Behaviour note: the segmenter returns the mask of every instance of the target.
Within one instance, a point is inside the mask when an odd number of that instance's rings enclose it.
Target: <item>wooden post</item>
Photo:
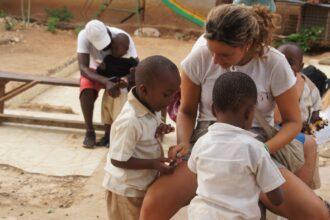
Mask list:
[[[0,80],[0,99],[3,95],[4,97],[5,91],[5,86],[7,82],[8,81],[2,80]],[[4,111],[4,101],[0,101],[0,113],[2,114]]]
[[[7,82],[6,80],[0,80],[0,99],[3,95],[4,97],[5,91],[5,86]],[[0,101],[0,114],[3,114],[4,112],[4,101]],[[0,125],[2,121],[0,118]]]

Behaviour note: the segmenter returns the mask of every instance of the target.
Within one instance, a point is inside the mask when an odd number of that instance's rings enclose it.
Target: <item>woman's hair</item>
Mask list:
[[[253,6],[253,7],[241,5],[225,4],[226,5],[221,5],[212,9],[208,15],[206,23],[205,39],[220,41],[235,47],[242,47],[248,43],[252,43],[251,47],[257,55],[262,56],[264,51],[264,47],[269,45],[272,40],[273,31],[275,30],[275,17],[265,6]]]

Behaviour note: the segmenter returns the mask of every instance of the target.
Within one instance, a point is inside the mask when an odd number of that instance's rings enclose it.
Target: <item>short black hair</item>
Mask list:
[[[277,50],[278,50],[284,54],[285,56],[288,52],[288,54],[292,54],[294,56],[302,63],[303,61],[303,57],[304,53],[300,46],[296,43],[292,42],[288,42],[283,44],[279,46],[278,46]],[[290,59],[288,59],[289,64],[292,65],[290,61]]]
[[[219,76],[216,81],[213,90],[212,96],[215,107],[219,110],[223,112],[229,111],[236,112],[245,105],[252,102],[255,103],[257,102],[257,89],[255,84],[252,78],[246,74],[239,72],[228,72]]]
[[[169,74],[169,73],[174,75],[168,76],[165,77],[179,77],[179,71],[177,67],[172,61],[165,57],[160,55],[156,55],[148,57],[141,61],[135,69],[135,77],[136,85],[144,84],[145,85],[154,85],[154,83],[159,83],[160,78],[164,73]]]
[[[124,45],[129,46],[130,42],[128,35],[127,35],[123,33],[120,33],[116,35],[111,39],[113,40],[119,43],[119,44],[123,44]]]

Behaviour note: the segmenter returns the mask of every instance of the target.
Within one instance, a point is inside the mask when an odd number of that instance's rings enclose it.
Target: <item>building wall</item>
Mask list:
[[[65,6],[74,14],[74,18],[73,22],[85,22],[93,18],[103,0],[31,0],[31,17],[37,19],[45,20],[46,18],[45,8],[57,8]],[[186,20],[173,12],[162,3],[161,0],[146,0],[145,25],[157,25],[166,27],[168,26],[173,27],[184,28],[201,29],[200,27]],[[208,12],[215,4],[215,0],[207,0],[203,1],[193,0],[186,1],[180,0],[179,3],[185,3],[186,6],[196,11],[202,15],[206,16]],[[17,16],[21,16],[21,1],[15,0],[0,0],[0,8],[12,15]],[[118,12],[107,10],[102,15],[100,19],[107,23],[114,24],[119,23],[128,14],[126,13]],[[112,0],[111,6],[118,8],[134,8],[136,4],[136,0]],[[132,17],[127,23],[132,24],[136,24],[136,17]]]

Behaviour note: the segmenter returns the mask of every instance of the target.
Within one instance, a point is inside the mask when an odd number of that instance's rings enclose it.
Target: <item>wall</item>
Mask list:
[[[85,22],[91,19],[97,11],[100,5],[104,1],[100,0],[35,0],[31,0],[31,17],[37,19],[45,20],[46,18],[45,8],[56,8],[66,6],[74,15],[74,22]],[[146,0],[145,25],[154,25],[166,27],[174,27],[186,29],[203,29],[196,25],[175,14],[160,1],[162,0]],[[181,0],[180,3],[185,3],[187,7],[189,7],[197,11],[202,15],[206,16],[208,12],[214,5],[215,0],[197,1],[187,0],[185,1]],[[16,0],[2,0],[0,3],[0,8],[12,15],[17,16],[21,16],[21,8],[20,1]],[[117,24],[128,14],[107,10],[102,15],[100,19],[107,23],[113,24]],[[136,0],[112,0],[111,6],[119,8],[133,8],[136,4]],[[136,24],[136,17],[134,16],[126,23],[131,24]]]

